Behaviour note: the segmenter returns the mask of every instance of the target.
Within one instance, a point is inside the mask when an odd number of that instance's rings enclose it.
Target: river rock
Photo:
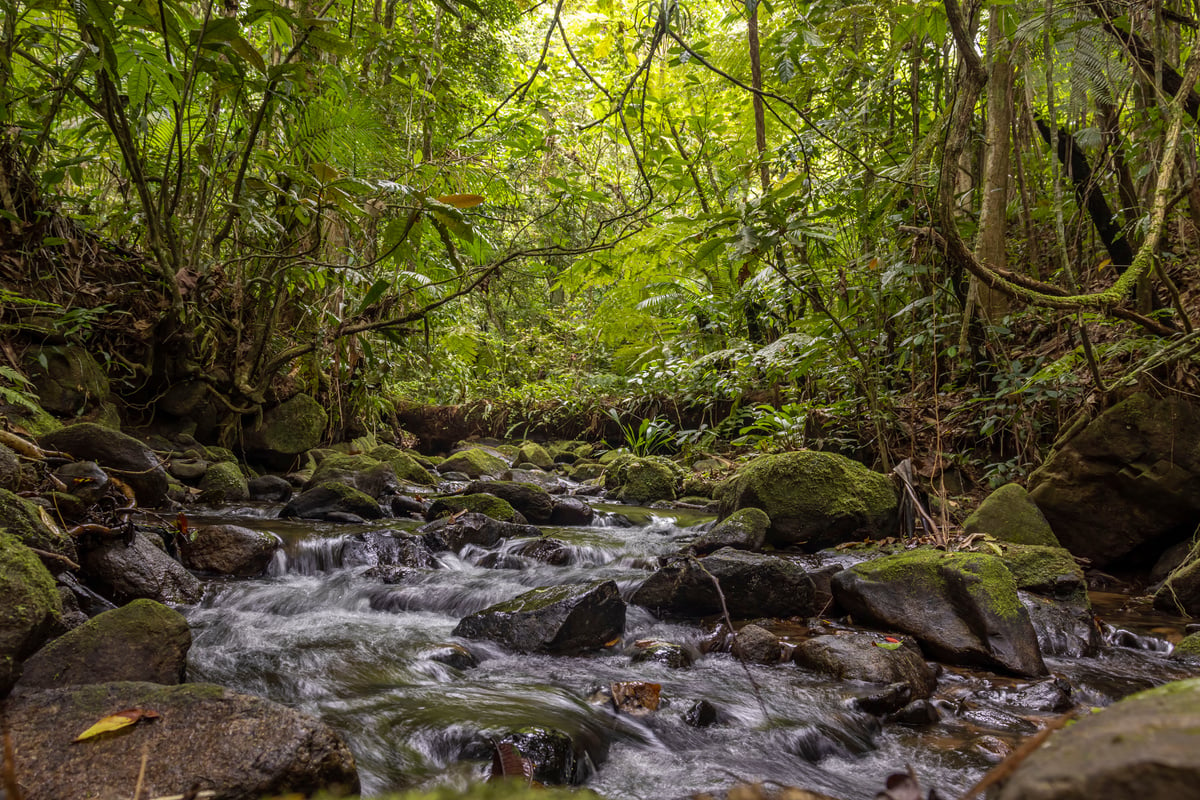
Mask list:
[[[1200,631],[1186,636],[1175,645],[1170,655],[1172,660],[1200,661]]]
[[[78,423],[44,435],[38,439],[42,448],[68,453],[78,459],[95,461],[133,489],[139,505],[145,507],[157,507],[166,503],[168,488],[167,473],[152,450],[131,436],[93,423]]]
[[[622,454],[607,465],[604,474],[605,489],[622,502],[643,505],[659,501],[672,501],[676,499],[684,477],[683,469],[669,459],[659,456],[638,457],[628,454]]]
[[[62,601],[55,587],[54,579],[35,554],[15,537],[0,530],[0,599],[0,667],[0,699],[7,695],[21,673],[21,662],[36,651],[49,637],[60,630],[62,611]]]
[[[758,508],[748,507],[737,510],[700,535],[691,545],[691,550],[701,554],[708,554],[725,546],[750,551],[760,551],[765,543],[767,531],[771,523],[770,519],[765,512]]]
[[[247,485],[251,500],[263,501],[286,502],[292,497],[294,492],[293,488],[287,480],[277,475],[264,475],[248,480]]]
[[[1189,795],[1200,782],[1200,678],[1168,684],[1129,697],[1054,733],[1046,743],[1022,761],[997,794],[997,800],[1126,800],[1132,796],[1142,800],[1175,800]]]
[[[437,471],[443,475],[449,472],[460,472],[472,479],[478,479],[488,476],[497,476],[509,468],[510,464],[505,458],[498,453],[481,447],[471,447],[451,455],[437,466]]]
[[[155,545],[142,532],[137,532],[128,544],[119,539],[105,539],[87,551],[81,561],[90,586],[101,594],[120,603],[142,598],[170,604],[194,604],[203,597],[203,586],[190,572]]]
[[[779,663],[782,659],[782,647],[780,638],[758,625],[748,624],[738,631],[732,646],[732,653],[743,662],[768,665]]]
[[[421,486],[433,486],[437,484],[437,479],[409,453],[391,445],[381,445],[370,450],[366,455],[390,466],[397,480],[405,484]]]
[[[437,519],[419,528],[418,532],[433,552],[449,551],[457,552],[469,544],[487,548],[495,547],[503,539],[538,537],[542,535],[541,531],[533,526],[500,521],[479,513],[468,512],[460,516]]]
[[[376,459],[365,455],[350,455],[335,453],[322,459],[304,489],[312,488],[328,482],[333,482],[352,487],[378,501],[382,501],[396,494],[399,489],[397,477],[391,466]]]
[[[595,518],[595,511],[589,504],[580,498],[572,496],[554,498],[554,503],[550,523],[554,525],[565,526],[589,526]]]
[[[264,413],[260,422],[247,428],[245,432],[245,445],[247,458],[280,470],[286,470],[292,468],[300,455],[320,444],[328,422],[328,415],[324,407],[315,399],[305,394],[299,394]]]
[[[719,582],[729,613],[736,618],[808,616],[815,612],[814,603],[815,591],[813,583],[800,565],[779,557],[725,548],[701,559],[682,557],[668,563],[648,578],[632,595],[631,602],[646,607],[656,614],[677,617],[700,617],[722,613],[721,597],[713,583],[713,576]]]
[[[317,718],[264,699],[205,684],[163,685],[140,682],[117,682],[22,693],[11,700],[4,719],[14,742],[16,772],[26,800],[61,800],[65,798],[129,796],[139,784],[145,797],[161,797],[194,790],[215,790],[221,799],[248,800],[291,793],[310,794],[326,788],[354,792],[360,787],[353,757],[341,738]],[[153,709],[159,716],[76,745],[71,740],[104,716],[129,708]],[[149,754],[140,780],[143,753]]]
[[[426,519],[432,520],[462,512],[479,513],[500,521],[522,525],[527,523],[526,518],[510,504],[496,495],[485,493],[446,496],[435,499],[426,513]]]
[[[1154,595],[1154,607],[1167,613],[1191,617],[1200,616],[1200,558],[1190,557],[1169,574]]]
[[[430,569],[436,565],[425,538],[400,531],[365,531],[352,535],[345,540],[342,547],[342,562],[344,567],[401,567],[411,569]]]
[[[110,384],[105,371],[86,348],[71,344],[59,345],[55,344],[34,348],[26,352],[26,365],[29,377],[38,395],[40,405],[46,410],[61,416],[78,416],[107,400],[110,395]]]
[[[766,542],[779,547],[802,544],[808,549],[815,550],[857,539],[887,536],[896,532],[898,504],[895,488],[889,478],[841,455],[819,451],[801,451],[762,456],[753,460],[718,487],[719,515],[722,520],[740,508],[755,507],[765,510],[771,522]]]
[[[909,633],[934,657],[948,663],[972,665],[1028,676],[1046,675],[1035,632],[1010,572],[997,557],[978,553],[948,553],[930,549],[917,549],[861,563],[834,575],[832,582],[836,601],[860,622]]]
[[[182,538],[181,549],[182,562],[190,569],[242,577],[261,575],[267,568],[275,554],[282,546],[282,540],[273,533],[255,530],[231,524],[190,527],[188,536]]]
[[[1066,656],[1076,658],[1096,656],[1103,646],[1103,636],[1095,617],[1089,606],[1078,602],[1058,600],[1022,593],[1022,599],[1036,632],[1039,648],[1044,656]]]
[[[532,765],[532,780],[545,785],[565,785],[582,782],[587,773],[581,762],[582,748],[577,748],[571,736],[562,731],[538,727],[528,727],[505,735],[499,742],[509,744],[516,748],[523,758],[528,759]]]
[[[981,533],[988,534],[1002,541],[1020,544],[1059,547],[1059,543],[1044,515],[1023,487],[1013,482],[994,490],[964,522],[964,530],[968,533]]]
[[[903,637],[897,642],[889,642],[885,636],[871,633],[849,633],[819,636],[800,642],[793,654],[793,660],[800,666],[829,675],[839,680],[852,680],[883,684],[901,683],[909,687],[911,693],[895,710],[913,700],[927,698],[932,695],[936,685],[936,677],[932,668],[924,661],[919,647],[913,640]]]
[[[684,646],[679,644],[657,640],[644,640],[635,643],[630,663],[636,664],[643,663],[658,663],[672,669],[683,669],[691,666],[693,662],[692,656]]]
[[[455,629],[452,635],[480,639],[490,639],[519,652],[543,652],[561,655],[574,655],[602,648],[623,635],[626,610],[615,583],[611,580],[582,585],[566,585],[536,589],[463,618]]]
[[[38,507],[8,490],[0,489],[0,528],[18,539],[27,546],[61,555],[73,561],[79,560],[74,540],[56,525],[46,519]]]
[[[1200,409],[1177,395],[1161,399],[1138,393],[1106,410],[1048,456],[1042,466],[1029,479],[1031,497],[1045,515],[1060,542],[1074,554],[1089,559],[1097,568],[1122,561],[1131,553],[1147,546],[1160,550],[1172,543],[1191,536],[1200,515]]]
[[[152,600],[136,600],[127,605],[101,614],[48,643],[25,662],[23,674],[17,685],[18,691],[31,691],[71,685],[102,683],[114,681],[140,681],[163,684],[182,684],[186,673],[187,655],[192,639],[188,623],[181,614]]]
[[[486,493],[503,499],[524,516],[528,522],[535,524],[546,523],[551,520],[555,506],[555,501],[543,487],[530,483],[523,483],[508,481],[475,481],[467,486],[464,491],[466,495]]]
[[[249,499],[250,495],[247,481],[238,464],[230,462],[218,462],[210,465],[206,470],[198,486],[207,500],[218,502],[237,502]]]
[[[279,513],[280,518],[294,518],[339,521],[346,521],[346,514],[363,520],[371,520],[383,518],[383,510],[374,498],[350,486],[335,482],[327,482],[303,491],[289,501]]]
[[[1065,548],[1054,546],[1026,545],[1009,543],[1002,545],[999,557],[1012,574],[1018,589],[1047,597],[1070,601],[1085,607],[1090,607],[1086,579],[1082,569],[1071,554]]]
[[[530,463],[543,470],[552,470],[555,465],[554,459],[544,447],[534,442],[525,442],[520,446],[513,463]]]

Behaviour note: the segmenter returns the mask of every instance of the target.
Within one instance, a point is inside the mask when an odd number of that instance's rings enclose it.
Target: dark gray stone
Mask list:
[[[633,594],[631,602],[643,606],[660,615],[679,617],[700,617],[722,613],[721,593],[731,616],[737,618],[808,616],[815,612],[813,583],[801,565],[779,557],[725,548],[702,559],[678,558],[651,575]],[[713,581],[714,576],[721,587],[720,595]]]
[[[231,524],[196,526],[189,530],[189,535],[181,539],[181,554],[184,565],[192,569],[226,575],[246,577],[262,574],[282,545],[281,539],[273,533],[255,530]]]
[[[901,683],[910,687],[911,693],[900,706],[914,699],[930,697],[936,685],[936,678],[933,671],[923,659],[920,649],[912,639],[903,638],[897,643],[887,641],[885,636],[871,633],[850,633],[815,637],[800,643],[793,652],[793,660],[799,665],[831,676],[839,680],[852,680],[886,684]]]
[[[567,585],[537,589],[463,618],[455,629],[452,635],[480,639],[490,639],[518,652],[544,652],[562,655],[573,655],[602,648],[623,635],[626,609],[613,580],[583,585]]]
[[[147,507],[159,507],[167,501],[168,478],[165,470],[152,450],[138,440],[123,433],[92,423],[79,423],[46,434],[39,438],[39,444],[45,449],[62,451],[82,460],[95,461],[133,489],[139,505]]]
[[[190,604],[198,602],[203,597],[203,586],[190,572],[152,543],[144,533],[137,532],[130,543],[115,539],[107,539],[86,552],[81,562],[91,586],[101,594],[119,603],[123,603],[142,598],[170,604]]]

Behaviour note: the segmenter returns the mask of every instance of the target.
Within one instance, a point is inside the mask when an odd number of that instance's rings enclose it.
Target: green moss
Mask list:
[[[462,472],[472,478],[479,478],[485,476],[496,476],[508,469],[509,465],[504,459],[479,447],[475,447],[453,454],[439,465],[439,471],[443,472],[450,471]]]
[[[926,589],[932,594],[942,594],[946,592],[947,570],[968,574],[975,579],[965,579],[964,583],[973,598],[1002,618],[1009,619],[1021,616],[1024,610],[1017,593],[1017,585],[1011,573],[997,557],[980,553],[950,553],[927,548],[898,553],[860,564],[851,568],[867,579],[880,582],[898,582],[917,589]]]
[[[381,514],[379,504],[367,494],[343,483],[335,481],[328,481],[313,487],[333,493],[337,498],[336,502],[339,509],[346,512],[357,514],[367,519],[379,518]]]
[[[591,588],[604,581],[598,581],[582,587],[578,584],[569,584],[538,588],[522,594],[508,601],[491,606],[484,610],[489,613],[520,613],[534,611],[563,601],[580,592],[582,588]]]
[[[1067,599],[1085,605],[1089,604],[1084,573],[1068,550],[1055,546],[1026,545],[1009,543],[1002,546],[1000,558],[1012,574],[1018,588],[1040,594]]]
[[[43,436],[63,428],[65,424],[40,407],[35,410],[31,410],[19,407],[12,407],[5,411],[10,420],[26,430],[31,437],[39,439]]]
[[[231,462],[219,462],[210,465],[200,481],[199,488],[203,493],[211,493],[215,495],[219,495],[222,499],[231,501],[244,500],[250,497],[246,479],[243,475],[237,463]]]
[[[1187,659],[1189,660],[1200,659],[1200,633],[1194,633],[1187,636],[1174,646],[1171,656],[1174,659]]]
[[[1011,483],[1000,487],[990,494],[965,521],[964,528],[968,533],[987,533],[1002,541],[1024,544],[1056,547],[1060,545],[1045,517],[1024,488],[1017,484]]]
[[[9,491],[0,489],[0,522],[7,531],[28,546],[64,555],[73,560],[78,560],[73,540],[59,529],[50,527],[43,521],[38,509],[34,504]]]
[[[238,459],[231,449],[217,446],[208,446],[204,448],[204,455],[207,460],[214,462],[227,462],[238,463]]]
[[[291,398],[265,414],[261,425],[249,432],[248,441],[253,443],[254,447],[269,450],[288,455],[299,455],[320,443],[328,423],[328,414],[322,405],[312,397],[302,394]]]
[[[1200,699],[1200,677],[1172,682],[1131,695],[1121,702],[1127,702],[1135,698],[1166,697],[1188,694],[1196,695]]]
[[[55,587],[54,579],[36,555],[14,536],[0,531],[0,609],[0,653],[7,659],[5,664],[0,664],[0,696],[6,695],[16,677],[15,671],[17,660],[27,657],[43,643],[54,628],[61,624],[62,600]]]
[[[397,478],[404,483],[426,486],[435,486],[438,480],[410,454],[391,445],[382,445],[369,451],[368,456],[390,465]]]
[[[529,462],[543,469],[552,469],[554,466],[554,460],[547,450],[539,444],[530,442],[526,442],[520,448],[515,458],[516,462]]]
[[[428,515],[430,519],[435,519],[463,511],[481,513],[494,519],[506,522],[524,522],[524,518],[506,501],[490,493],[477,493],[473,494],[441,497],[434,501],[430,508]]]

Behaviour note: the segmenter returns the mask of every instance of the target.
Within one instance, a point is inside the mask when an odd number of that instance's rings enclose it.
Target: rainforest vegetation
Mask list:
[[[157,401],[180,384],[203,385],[216,414],[211,439],[235,446],[244,424],[289,395],[309,393],[331,410],[335,439],[391,424],[401,404],[451,404],[492,435],[521,436],[541,424],[618,431],[643,450],[705,449],[719,442],[768,450],[804,447],[850,451],[885,468],[913,454],[930,474],[951,467],[993,486],[1029,471],[1073,414],[1139,382],[1190,388],[1200,191],[1196,147],[1199,10],[1191,3],[960,1],[466,0],[4,0],[0,48],[0,400],[30,400],[28,342],[54,337],[86,347],[106,369],[125,417],[152,419]]]

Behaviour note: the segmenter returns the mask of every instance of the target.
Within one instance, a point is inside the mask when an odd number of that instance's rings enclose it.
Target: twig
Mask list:
[[[51,560],[62,564],[68,569],[72,571],[79,571],[81,566],[65,556],[33,547],[29,547],[28,549],[44,560]]]
[[[3,735],[3,784],[9,800],[23,800],[23,795],[16,777],[15,756],[11,737],[6,724]]]
[[[143,745],[141,762],[134,793],[133,800],[139,800],[144,785],[144,781],[148,760],[148,747]]]

